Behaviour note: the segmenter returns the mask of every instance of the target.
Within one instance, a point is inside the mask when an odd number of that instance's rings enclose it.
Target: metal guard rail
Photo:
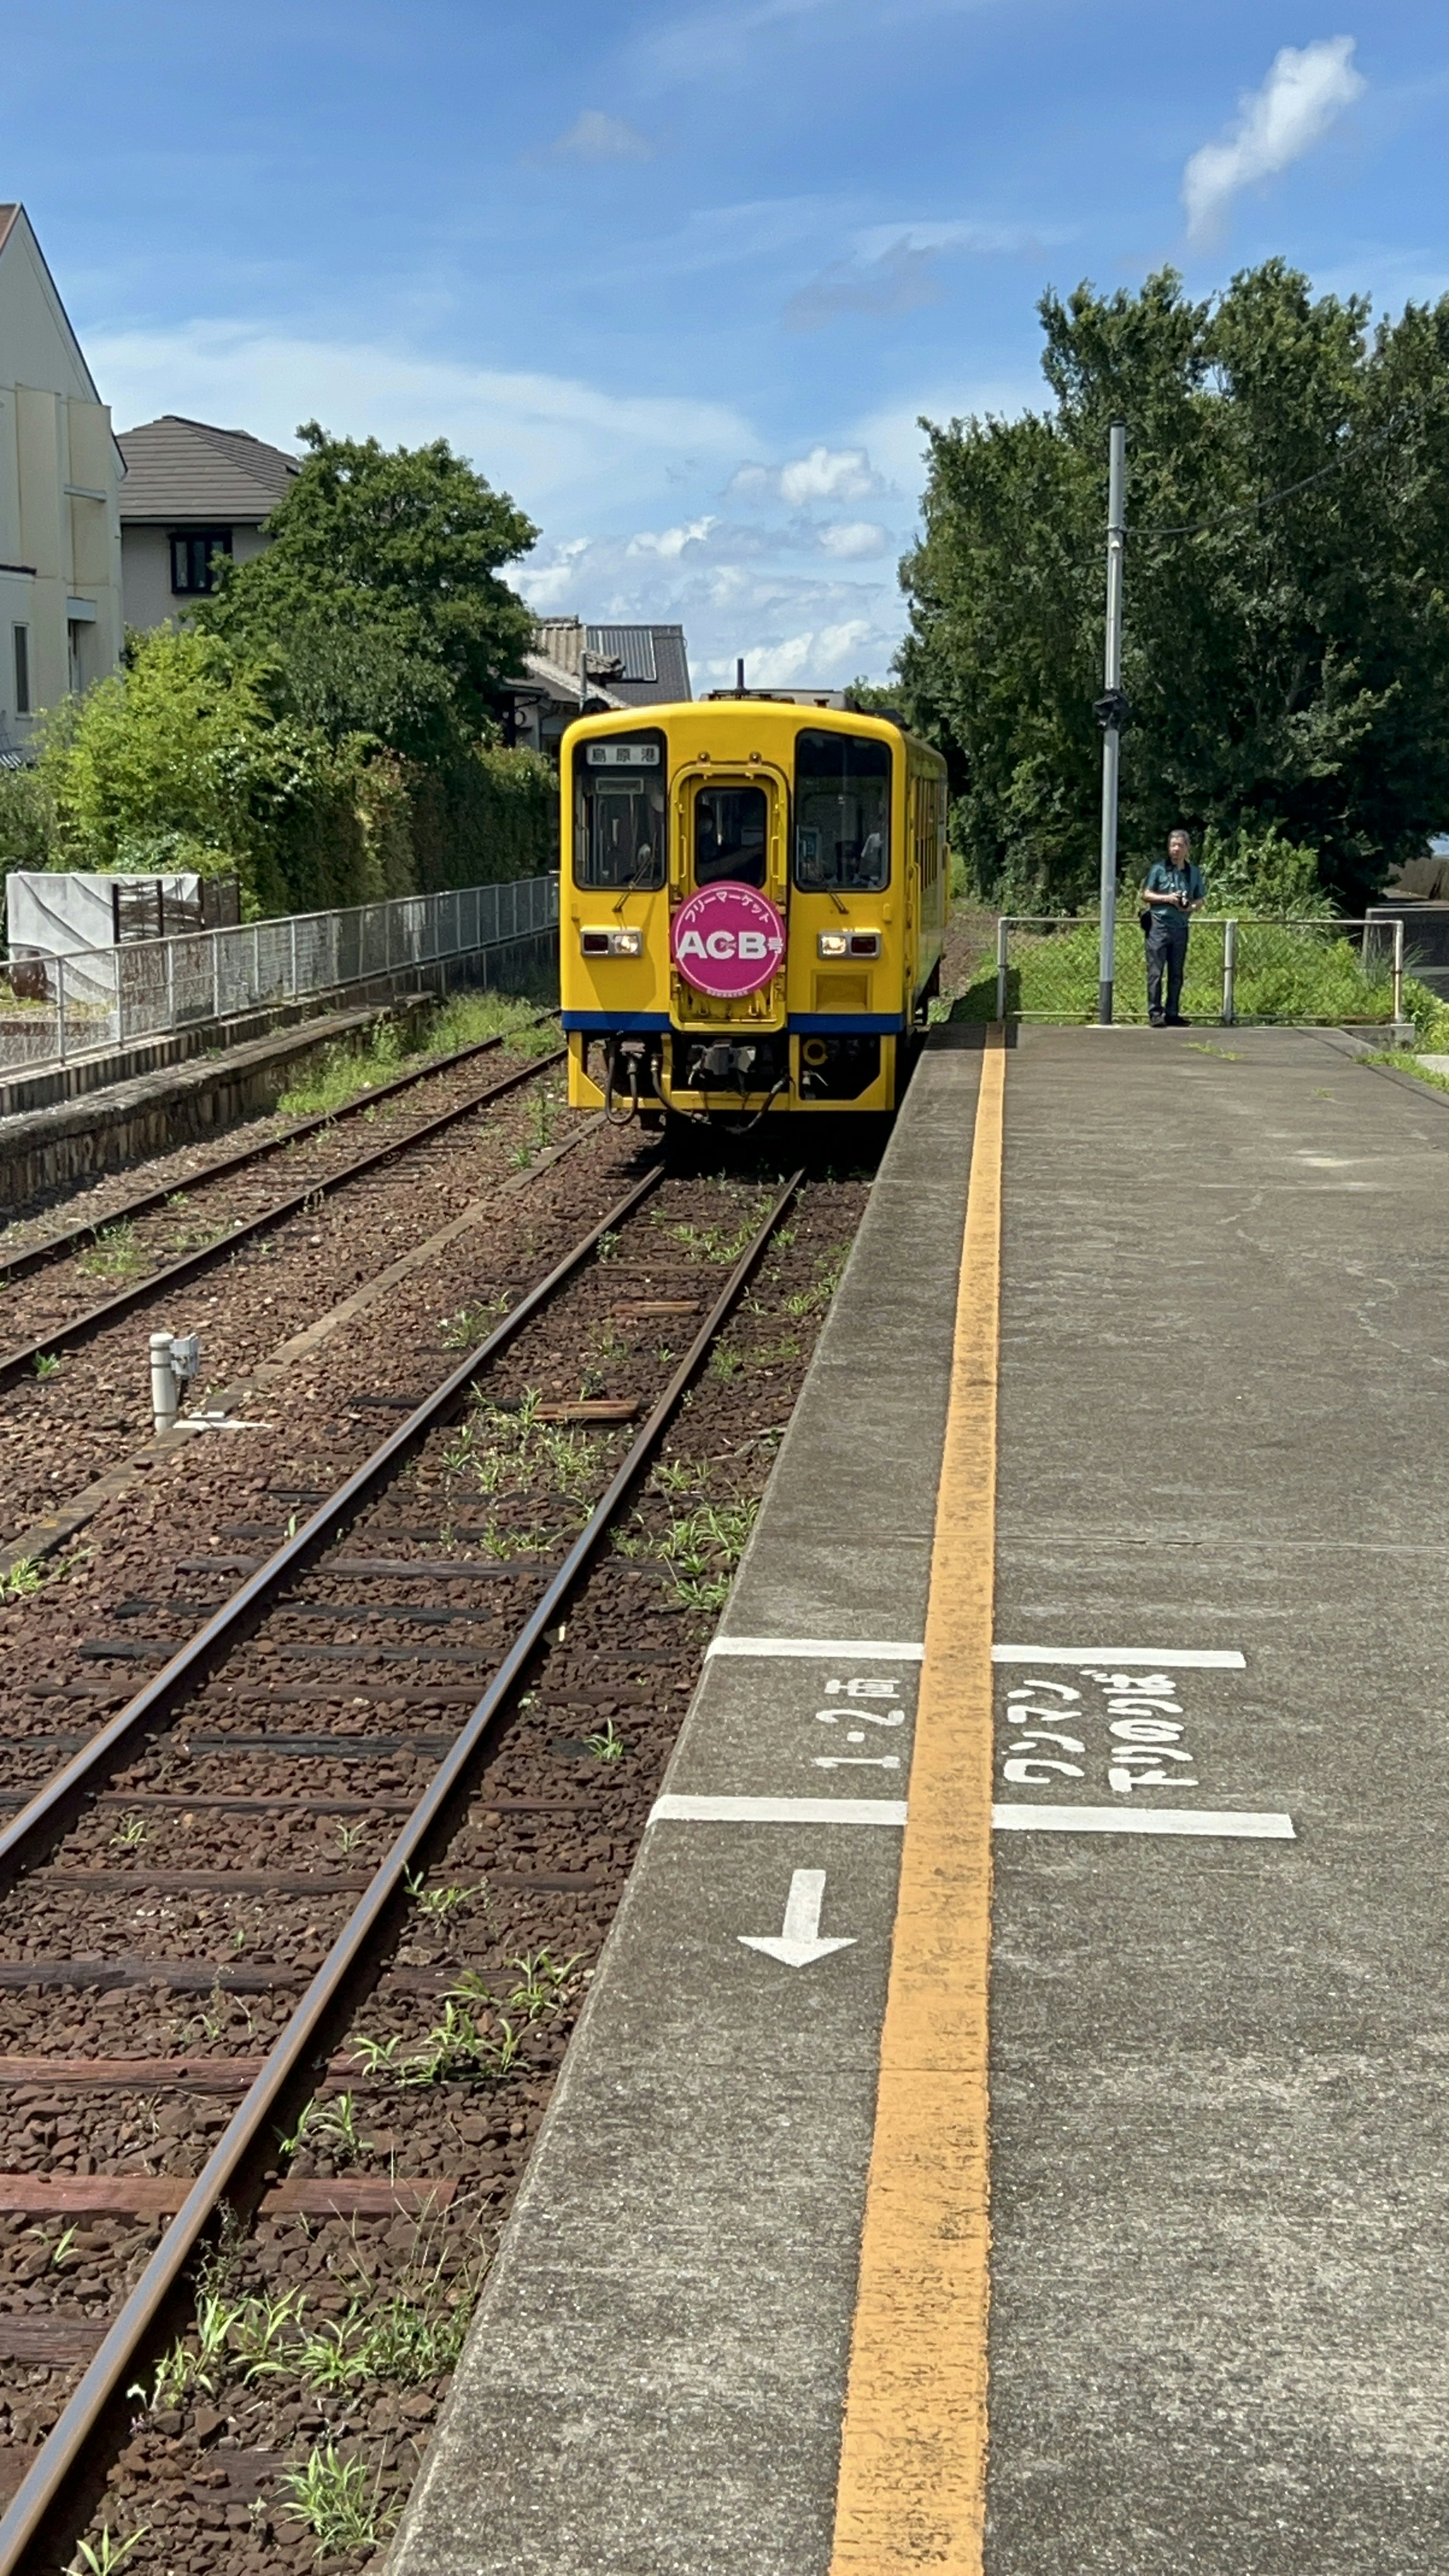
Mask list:
[[[1336,938],[1358,933],[1361,959],[1368,933],[1391,935],[1392,1022],[1402,1022],[1405,967],[1405,920],[1346,920],[1331,916],[1195,916],[1195,927],[1223,931],[1220,1026],[1237,1025],[1238,935],[1241,930],[1265,930],[1290,936]],[[1007,1021],[1011,970],[1010,935],[1014,930],[1047,934],[1096,927],[1095,915],[1021,916],[998,916],[996,954],[996,1022]],[[1091,1000],[1094,1006],[1097,996],[1095,954]],[[1043,1018],[1068,1016],[1064,1012],[1035,1014]],[[1119,914],[1119,932],[1127,929]],[[1015,1016],[1028,1017],[1034,1014],[1018,1012]]]
[[[65,954],[30,947],[0,970],[16,1001],[9,1011],[0,1003],[0,1068],[16,1069],[63,1061],[78,1048],[118,1043],[325,992],[524,939],[557,926],[560,880],[552,875],[423,895]],[[27,995],[27,982],[43,989]]]

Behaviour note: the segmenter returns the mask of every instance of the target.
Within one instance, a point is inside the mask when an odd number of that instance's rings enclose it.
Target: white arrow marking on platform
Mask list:
[[[793,1873],[786,1903],[782,1936],[737,1936],[743,1944],[793,1967],[801,1967],[855,1943],[855,1936],[820,1938],[819,1929],[826,1878],[825,1871],[800,1869]]]

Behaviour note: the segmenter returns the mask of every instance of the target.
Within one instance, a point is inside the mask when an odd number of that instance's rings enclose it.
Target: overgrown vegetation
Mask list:
[[[511,1054],[530,1058],[547,1053],[560,1043],[556,1021],[539,1018],[538,1005],[527,998],[496,991],[457,994],[423,1022],[383,1021],[363,1049],[331,1048],[299,1083],[279,1097],[276,1110],[287,1116],[324,1114],[389,1081],[424,1058],[449,1054],[490,1037],[503,1037]]]
[[[1135,292],[1046,294],[1040,304],[1050,408],[1012,420],[971,418],[930,427],[923,539],[902,568],[912,616],[894,696],[949,757],[954,801],[952,835],[976,894],[1014,913],[1070,910],[1091,897],[1097,866],[1102,557],[1109,421],[1127,421],[1129,484],[1124,688],[1133,713],[1121,759],[1124,878],[1135,883],[1175,822],[1230,837],[1276,825],[1289,846],[1318,853],[1322,886],[1350,917],[1449,814],[1449,299],[1373,324],[1368,297],[1315,296],[1303,275],[1272,259],[1200,303],[1165,269]]]
[[[1363,960],[1356,945],[1328,919],[1298,926],[1285,921],[1239,925],[1233,1005],[1237,1021],[1293,1022],[1311,1025],[1370,1025],[1391,1019],[1393,998],[1389,945]],[[1055,928],[1012,932],[1007,989],[1008,1015],[1085,1022],[1096,1017],[1099,925],[1085,917]],[[1223,929],[1206,918],[1193,927],[1182,999],[1184,1015],[1198,1024],[1219,1021],[1223,998]],[[1115,951],[1116,1016],[1146,1019],[1144,943],[1135,921],[1119,918]],[[997,969],[992,959],[952,1007],[951,1017],[963,1020],[993,1020],[997,1009]],[[1449,1023],[1449,1015],[1424,986],[1405,976],[1404,1006],[1426,1044],[1435,1025]]]
[[[307,451],[300,473],[268,524],[268,548],[248,563],[217,562],[217,588],[182,625],[130,637],[125,668],[50,714],[34,770],[0,774],[0,871],[11,865],[238,874],[248,915],[317,909],[540,873],[553,862],[557,787],[550,764],[533,753],[502,747],[496,713],[502,684],[517,671],[531,632],[530,614],[500,573],[534,542],[533,524],[441,440],[415,450],[330,438],[314,421],[298,432]]]

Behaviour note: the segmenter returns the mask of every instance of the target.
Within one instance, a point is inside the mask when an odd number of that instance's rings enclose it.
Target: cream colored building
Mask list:
[[[32,737],[35,715],[117,667],[123,643],[119,494],[124,468],[111,425],[22,205],[0,203],[0,754],[24,749]]]
[[[262,553],[270,540],[264,530],[271,513],[285,500],[299,472],[297,459],[247,433],[169,415],[118,434],[126,471],[121,510],[125,618],[128,625],[144,631],[179,618],[213,587],[213,567],[217,556],[243,563]]]

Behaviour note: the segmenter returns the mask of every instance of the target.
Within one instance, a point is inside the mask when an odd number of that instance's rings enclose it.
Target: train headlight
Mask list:
[[[850,952],[850,934],[842,930],[825,930],[817,935],[817,954],[822,959],[836,959],[846,957]]]
[[[587,928],[581,930],[581,953],[586,956],[618,956],[637,957],[643,954],[643,930],[637,927]]]

